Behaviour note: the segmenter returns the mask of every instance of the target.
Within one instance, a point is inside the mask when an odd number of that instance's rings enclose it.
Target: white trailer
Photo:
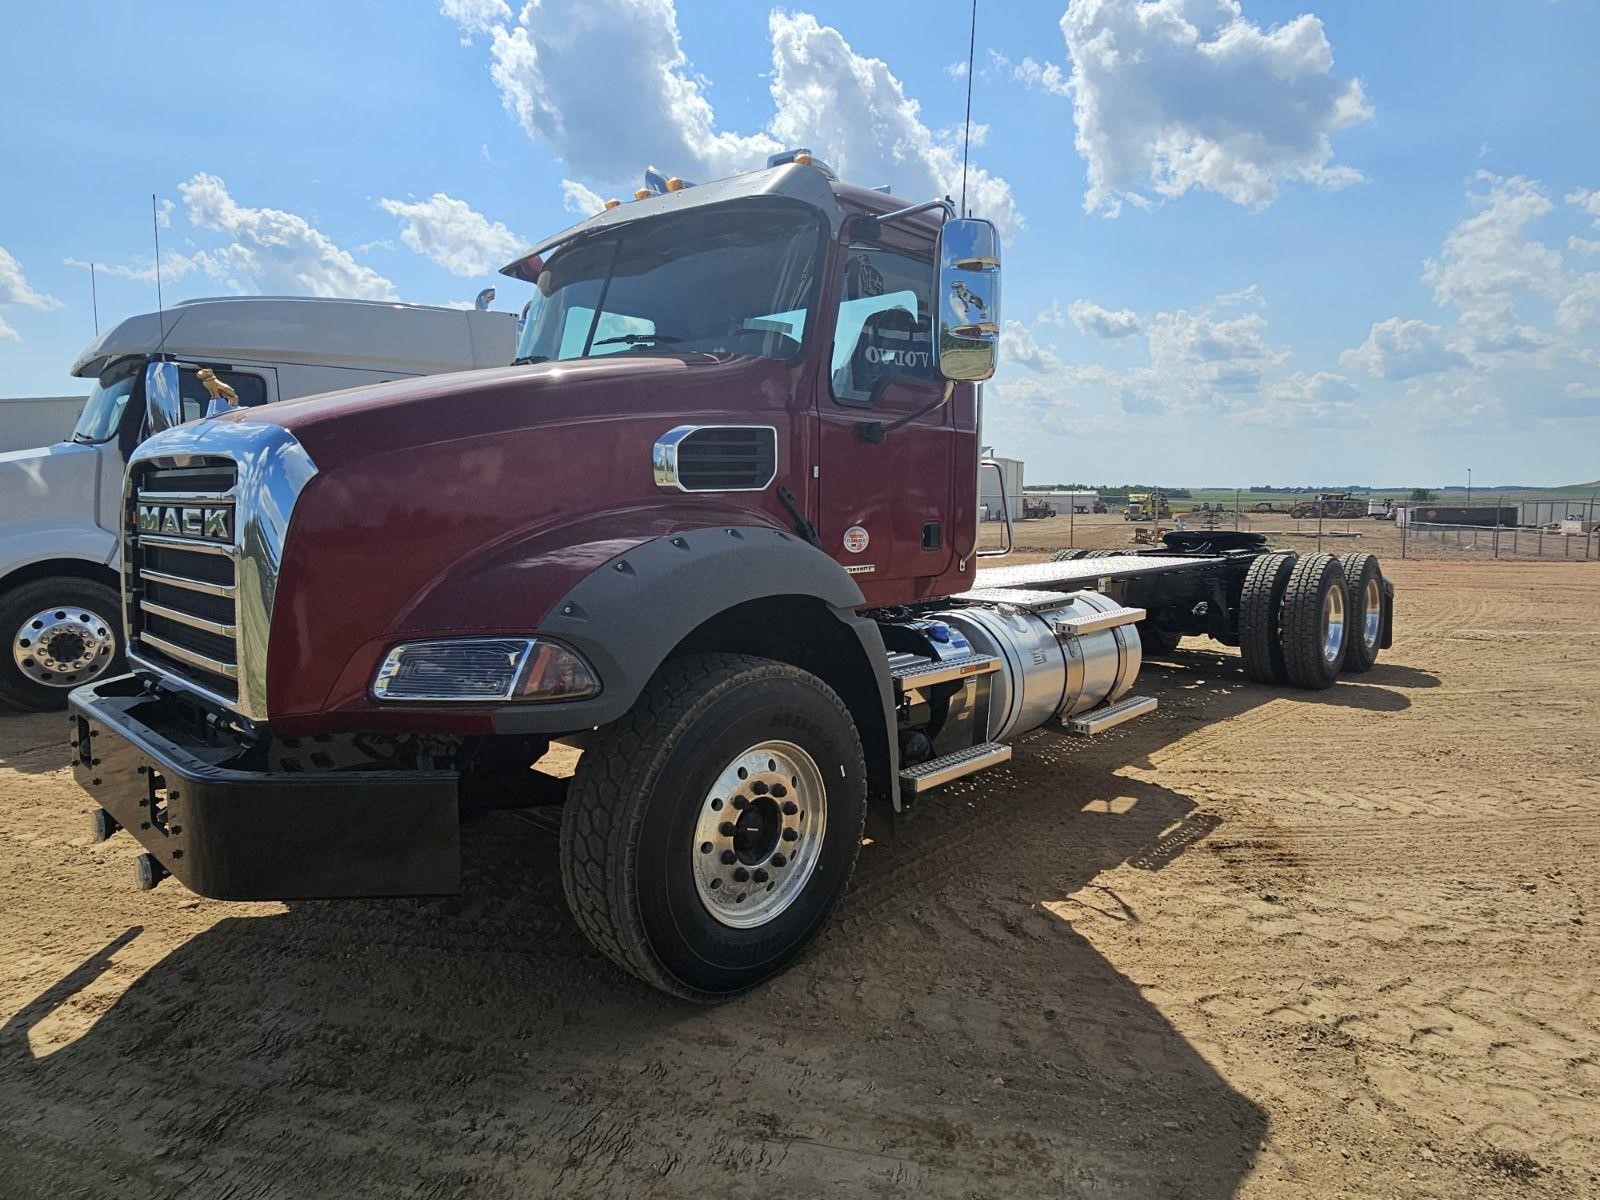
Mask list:
[[[210,398],[197,373],[207,367],[247,406],[411,377],[509,364],[515,352],[516,320],[513,314],[358,300],[274,297],[198,299],[123,320],[94,339],[73,365],[70,373],[95,385],[75,422],[42,439],[65,439],[0,454],[0,703],[36,710],[62,707],[71,688],[123,669],[118,604],[118,535],[124,470],[129,454],[149,431],[145,369],[156,360],[176,366],[181,421],[203,417]]]
[[[48,443],[67,437],[75,426],[85,402],[84,395],[0,398],[0,453]]]

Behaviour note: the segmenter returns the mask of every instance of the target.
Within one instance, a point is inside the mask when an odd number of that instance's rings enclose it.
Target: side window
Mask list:
[[[180,368],[180,390],[184,422],[195,420],[203,416],[209,403],[210,394],[198,378],[196,368]],[[234,388],[241,408],[265,404],[267,400],[265,381],[258,375],[216,369],[216,378]]]
[[[872,404],[879,383],[896,378],[935,380],[931,325],[931,303],[934,275],[932,263],[907,254],[865,244],[850,247],[832,354],[832,383],[834,398],[848,404]]]

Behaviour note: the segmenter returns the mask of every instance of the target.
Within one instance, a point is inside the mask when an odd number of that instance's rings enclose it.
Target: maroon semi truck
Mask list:
[[[136,450],[126,481],[122,573],[130,674],[78,689],[70,698],[74,765],[102,839],[124,828],[139,842],[142,886],[173,876],[200,895],[235,899],[400,896],[458,891],[460,813],[465,805],[559,803],[563,884],[575,919],[602,952],[656,987],[703,1001],[735,994],[786,967],[815,935],[846,887],[867,825],[891,821],[933,787],[1006,761],[1014,737],[1044,724],[1087,735],[1155,707],[1132,692],[1143,657],[1197,634],[1240,646],[1251,679],[1319,688],[1370,666],[1391,635],[1393,593],[1373,557],[1275,554],[1250,534],[1175,533],[1155,552],[978,570],[979,383],[994,371],[999,335],[999,247],[991,224],[957,216],[949,200],[910,204],[838,181],[823,163],[797,152],[751,174],[689,188],[672,182],[575,225],[504,268],[534,290],[514,365],[279,403],[166,430]],[[569,784],[534,767],[556,740],[583,751]]]

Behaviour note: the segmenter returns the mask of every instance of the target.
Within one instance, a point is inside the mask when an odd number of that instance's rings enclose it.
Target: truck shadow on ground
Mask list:
[[[0,1193],[14,1197],[143,1193],[152,1196],[730,1195],[768,1186],[789,1195],[1231,1197],[1253,1165],[1267,1119],[1075,925],[1077,918],[1139,922],[1141,914],[1098,879],[1121,864],[1162,871],[1217,823],[1180,792],[1112,774],[1153,732],[1112,750],[1051,735],[1028,742],[1011,765],[938,792],[887,844],[865,846],[852,891],[813,953],[775,983],[715,1009],[679,1004],[630,981],[589,948],[567,915],[557,874],[556,839],[531,813],[490,813],[465,828],[463,894],[441,900],[292,904],[280,915],[222,918],[139,976],[70,1043],[37,1058],[28,1033],[89,988],[141,928],[124,931],[0,1028]],[[175,905],[183,895],[169,883],[153,897]]]
[[[488,813],[464,829],[464,893],[440,900],[292,904],[280,915],[220,918],[88,1015],[78,1039],[37,1058],[29,1032],[81,998],[143,929],[125,929],[0,1028],[0,1193],[16,1197],[139,1192],[153,1196],[726,1195],[768,1185],[791,1195],[1230,1197],[1251,1169],[1268,1124],[1260,1106],[1235,1090],[1146,994],[1079,931],[1148,920],[1103,877],[1118,866],[1164,871],[1224,823],[1221,815],[1158,783],[1116,772],[1203,725],[1298,692],[1244,685],[1236,657],[1183,650],[1146,676],[1165,713],[1088,742],[1043,732],[1024,739],[1012,764],[935,792],[886,844],[865,846],[852,891],[815,951],[776,983],[715,1009],[668,1000],[616,972],[583,940],[565,911],[550,827],[531,813]],[[1392,712],[1436,678],[1407,668],[1386,667],[1313,698]],[[183,899],[171,883],[153,895],[156,912]]]

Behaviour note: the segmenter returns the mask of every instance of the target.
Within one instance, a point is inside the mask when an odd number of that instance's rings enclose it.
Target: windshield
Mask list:
[[[139,382],[144,359],[123,360],[107,368],[101,375],[85,404],[71,439],[77,442],[95,443],[107,441],[117,433],[126,407]]]
[[[627,353],[674,352],[742,353],[783,360],[799,355],[815,288],[820,232],[817,217],[808,211],[749,203],[645,221],[584,240],[556,253],[543,270],[518,344],[518,364]]]

